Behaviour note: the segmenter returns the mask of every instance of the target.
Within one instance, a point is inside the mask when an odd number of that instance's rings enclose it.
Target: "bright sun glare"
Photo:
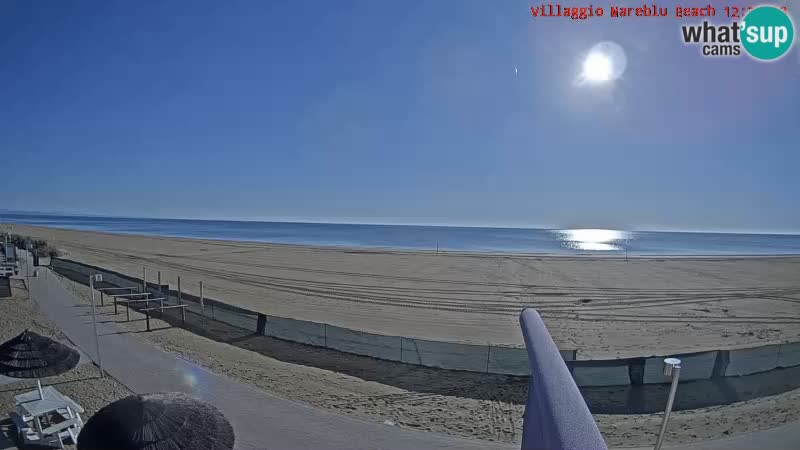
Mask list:
[[[583,76],[587,81],[596,82],[604,82],[608,81],[612,78],[613,70],[613,64],[610,57],[604,53],[594,52],[588,55],[583,64]]]
[[[573,229],[569,230],[561,230],[556,233],[565,247],[578,250],[601,251],[614,251],[621,250],[620,243],[630,238],[631,234],[627,232],[619,230],[601,229]]]
[[[627,65],[627,58],[624,50],[620,45],[610,41],[603,41],[595,45],[585,54],[576,82],[579,85],[586,83],[597,85],[602,84],[608,84],[622,77]]]

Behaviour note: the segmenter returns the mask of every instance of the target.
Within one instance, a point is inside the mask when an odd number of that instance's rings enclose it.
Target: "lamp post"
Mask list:
[[[101,356],[99,338],[97,330],[96,313],[95,300],[95,296],[94,281],[102,282],[102,274],[94,274],[89,277],[91,295],[92,309],[93,327],[95,336],[96,346],[96,352],[100,373],[100,377],[104,379],[104,373]]]
[[[678,384],[681,366],[681,360],[676,358],[666,358],[664,361],[664,368],[663,372],[665,376],[672,376],[672,381],[668,398],[665,412],[657,442],[655,446],[655,450],[660,450],[662,445],[668,422],[671,412]]]

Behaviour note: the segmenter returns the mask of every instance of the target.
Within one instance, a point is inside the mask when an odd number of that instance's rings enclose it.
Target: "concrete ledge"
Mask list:
[[[212,319],[221,322],[250,331],[255,332],[257,328],[257,316],[242,315],[234,312],[231,312],[221,308],[214,308],[213,312],[214,318]],[[201,315],[202,311],[199,305],[192,305],[193,312]],[[212,314],[207,307],[206,315]]]
[[[481,372],[487,372],[489,352],[489,346],[482,346],[413,339],[402,337],[402,362],[407,363],[447,369],[462,370]]]
[[[325,347],[325,324],[278,317],[274,316],[267,316],[267,321],[265,331],[265,335],[277,338],[300,343],[322,347]]]
[[[402,357],[401,352],[401,337],[393,336],[377,335],[329,325],[326,325],[325,329],[326,337],[326,347],[340,351],[379,358],[394,361],[400,361]]]
[[[527,352],[525,348],[497,347],[489,347],[488,367],[487,372],[492,373],[523,376],[530,376],[530,369]]]
[[[565,361],[572,361],[576,360],[577,356],[577,350],[559,350],[559,352],[564,360]]]
[[[778,356],[781,345],[770,345],[746,349],[735,349],[729,351],[729,361],[724,376],[738,376],[751,374],[771,370],[778,367]]]
[[[680,380],[685,381],[711,378],[717,357],[717,350],[710,352],[680,355],[674,356],[682,361],[681,367]],[[645,384],[660,383],[669,383],[671,378],[663,375],[663,360],[667,357],[652,357],[646,359],[643,380]]]
[[[776,363],[778,367],[783,367],[783,368],[796,366],[800,365],[800,342],[795,343],[783,344],[780,347],[777,363]]]
[[[571,369],[572,376],[578,386],[588,387],[595,386],[614,386],[627,385],[631,384],[627,362],[625,360],[611,361],[589,361],[574,361],[567,364]]]

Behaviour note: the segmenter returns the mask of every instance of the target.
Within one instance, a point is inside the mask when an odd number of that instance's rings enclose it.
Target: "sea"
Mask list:
[[[517,253],[623,255],[773,255],[800,254],[800,234],[759,234],[641,231],[594,229],[485,228],[479,227],[272,222],[210,220],[132,218],[0,212],[0,223],[34,225],[68,229],[144,235],[327,246],[424,250]],[[5,225],[0,230],[13,232],[13,225]]]

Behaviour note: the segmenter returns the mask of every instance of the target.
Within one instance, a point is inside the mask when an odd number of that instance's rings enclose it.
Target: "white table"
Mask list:
[[[42,389],[41,398],[38,389],[15,397],[18,412],[22,417],[23,422],[34,421],[35,434],[22,433],[23,439],[30,443],[42,444],[50,440],[51,436],[56,438],[56,444],[64,448],[60,438],[68,435],[73,437],[77,435],[72,429],[78,432],[82,425],[80,414],[84,412],[83,408],[68,397],[62,394],[53,387],[48,386]],[[41,422],[41,417],[54,412],[62,415],[67,420],[44,429]]]

